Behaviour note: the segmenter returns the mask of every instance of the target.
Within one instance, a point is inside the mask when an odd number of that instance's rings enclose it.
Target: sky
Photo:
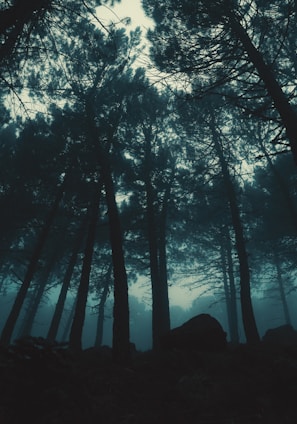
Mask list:
[[[153,27],[154,21],[145,16],[141,4],[141,0],[121,0],[121,2],[116,4],[113,8],[105,5],[100,6],[97,10],[98,18],[103,21],[104,24],[108,24],[112,22],[117,24],[123,19],[127,17],[131,17],[131,23],[129,26],[130,29],[134,29],[138,26],[140,26],[144,34],[149,27]]]

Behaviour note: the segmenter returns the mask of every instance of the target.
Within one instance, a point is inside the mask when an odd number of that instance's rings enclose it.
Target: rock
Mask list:
[[[225,349],[227,344],[226,339],[226,334],[220,324],[215,318],[208,314],[201,314],[194,317],[179,327],[172,329],[161,337],[160,344],[161,348],[166,349],[171,349],[173,348],[189,350],[219,351]]]
[[[268,329],[262,339],[264,343],[272,345],[276,345],[286,347],[293,346],[297,346],[297,331],[290,325],[286,324],[272,329]]]

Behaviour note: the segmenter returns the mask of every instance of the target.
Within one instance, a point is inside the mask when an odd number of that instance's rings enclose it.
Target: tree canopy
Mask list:
[[[259,342],[260,336],[252,301],[271,288],[283,309],[283,320],[292,322],[287,298],[295,289],[296,183],[297,144],[296,87],[296,1],[241,1],[143,0],[144,11],[156,21],[148,36],[150,56],[149,66],[155,68],[153,81],[147,68],[138,66],[144,37],[140,28],[129,31],[128,21],[106,24],[98,12],[99,1],[64,1],[6,1],[0,12],[0,70],[1,104],[0,155],[1,183],[0,188],[1,294],[13,293],[16,299],[7,315],[1,317],[2,329],[1,344],[8,345],[19,334],[30,334],[47,293],[54,293],[58,300],[55,312],[45,331],[50,341],[61,336],[61,322],[68,318],[66,337],[74,350],[82,349],[83,331],[89,305],[93,305],[98,313],[98,344],[102,338],[105,302],[113,300],[113,351],[115,361],[128,362],[130,355],[130,321],[136,322],[129,312],[129,289],[135,285],[145,284],[152,313],[152,337],[154,349],[159,349],[161,336],[170,329],[173,286],[197,293],[211,293],[226,309],[225,320],[230,340],[239,342],[239,331],[248,343]],[[72,312],[66,307],[72,298]]]

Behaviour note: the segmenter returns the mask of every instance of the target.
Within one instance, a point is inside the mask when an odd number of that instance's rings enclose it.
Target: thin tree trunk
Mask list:
[[[149,247],[149,254],[150,270],[152,293],[152,327],[153,345],[153,349],[158,349],[162,332],[160,327],[162,308],[160,284],[159,265],[158,255],[157,234],[155,219],[154,207],[152,195],[152,191],[150,182],[147,178],[146,185],[146,196],[147,218],[148,241]]]
[[[85,221],[79,231],[68,265],[63,281],[56,306],[48,332],[47,336],[47,340],[52,343],[56,340],[59,327],[63,312],[68,290],[70,286],[71,280],[76,263],[78,254],[81,247],[85,229]]]
[[[162,208],[160,212],[159,227],[159,269],[160,283],[161,309],[162,307],[161,313],[162,317],[161,326],[161,330],[163,334],[170,330],[170,311],[168,289],[167,255],[166,248],[167,244],[166,233],[167,222],[168,204],[170,196],[171,190],[171,183],[169,182],[167,186],[163,197]]]
[[[3,345],[9,345],[14,329],[22,307],[27,293],[34,275],[35,274],[39,259],[46,241],[53,222],[58,210],[59,204],[63,196],[67,178],[67,174],[63,182],[59,188],[56,198],[53,204],[50,212],[44,224],[43,229],[40,235],[36,245],[30,262],[23,282],[17,295],[13,306],[2,331],[0,342]]]
[[[31,335],[32,329],[34,322],[36,316],[49,279],[53,267],[56,262],[59,255],[59,249],[55,249],[51,254],[50,261],[46,264],[44,269],[41,271],[40,276],[38,280],[39,281],[36,286],[32,295],[32,300],[28,306],[26,314],[19,332],[19,337],[25,337]]]
[[[68,339],[69,334],[71,327],[72,321],[73,323],[73,319],[75,312],[77,299],[77,295],[73,303],[68,317],[66,323],[61,339],[62,342],[66,342]]]
[[[112,140],[114,129],[111,129],[109,134],[107,134],[108,140],[107,146],[102,145],[103,141],[96,125],[95,114],[95,107],[94,103],[96,95],[96,89],[102,73],[98,70],[94,80],[93,86],[86,97],[86,113],[89,123],[89,138],[93,143],[98,159],[105,189],[106,200],[109,220],[109,234],[112,253],[113,272],[114,282],[114,299],[113,322],[113,344],[112,348],[114,361],[120,363],[126,363],[130,361],[130,343],[128,285],[123,246],[122,232],[119,213],[115,195],[115,191],[109,155],[109,150]]]
[[[227,263],[226,252],[224,236],[223,232],[221,235],[220,250],[221,264],[222,268],[223,282],[224,293],[226,305],[226,312],[228,323],[229,333],[230,337],[230,341],[233,342],[232,339],[232,325],[231,308],[230,291],[228,283]]]
[[[232,222],[235,235],[236,247],[239,261],[240,281],[240,296],[242,313],[243,325],[246,337],[247,343],[254,344],[260,342],[260,337],[258,332],[253,310],[251,298],[250,281],[250,275],[248,259],[245,244],[244,234],[239,211],[236,195],[225,158],[218,138],[218,135],[213,122],[210,123],[215,147],[220,163],[229,203]]]
[[[167,271],[166,258],[166,208],[165,204],[163,213],[162,222],[163,227],[160,233],[157,229],[154,192],[151,180],[151,173],[153,165],[151,155],[151,141],[152,137],[151,128],[143,128],[145,140],[145,173],[144,177],[146,192],[147,226],[148,232],[149,255],[150,261],[150,270],[152,293],[152,325],[153,349],[159,349],[161,337],[164,333],[170,329],[169,301],[168,296]],[[160,223],[161,226],[161,218]]]
[[[229,230],[230,229],[226,228],[226,246],[228,274],[229,280],[230,303],[231,321],[231,341],[237,345],[239,342],[238,317],[237,308],[237,301],[235,281],[234,274],[233,266],[232,249],[230,237]]]
[[[87,302],[89,287],[89,280],[91,269],[94,246],[99,212],[99,206],[102,184],[100,179],[100,182],[96,188],[96,189],[93,201],[90,207],[90,219],[86,241],[82,270],[80,282],[78,289],[77,301],[69,339],[69,348],[75,351],[80,351],[82,348],[82,336],[85,317],[85,311]]]
[[[28,305],[27,312],[25,316],[20,330],[18,333],[18,338],[21,338],[26,337],[31,335],[33,324],[40,304],[42,297],[44,293],[46,281],[41,281],[35,288],[32,294],[32,298]]]
[[[275,248],[273,248],[274,261],[276,268],[277,275],[277,279],[280,297],[284,315],[285,323],[292,326],[292,322],[286,297],[284,286],[283,278],[282,277],[281,266],[277,252]]]
[[[105,160],[104,169],[103,174],[109,222],[109,232],[112,254],[113,271],[114,281],[114,297],[113,320],[113,341],[112,348],[114,361],[121,363],[127,363],[130,359],[130,339],[129,316],[128,289],[128,284],[125,263],[123,245],[122,232],[119,213],[116,201],[113,181],[110,167],[109,160]]]
[[[105,276],[103,288],[100,298],[98,310],[98,315],[96,333],[95,343],[95,347],[100,347],[102,344],[103,335],[104,323],[104,316],[105,306],[111,282],[111,279],[112,265],[111,265],[108,270],[106,275]]]

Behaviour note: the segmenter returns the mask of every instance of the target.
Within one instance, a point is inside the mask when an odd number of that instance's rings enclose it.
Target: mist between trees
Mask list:
[[[294,311],[296,282],[296,191],[297,133],[296,98],[296,5],[294,1],[203,1],[143,0],[144,10],[156,23],[145,39],[139,27],[131,32],[127,20],[105,24],[97,12],[100,1],[70,0],[66,2],[48,0],[40,2],[5,1],[0,10],[0,47],[1,124],[0,138],[1,184],[1,343],[6,346],[16,338],[38,333],[50,341],[66,339],[73,350],[78,351],[87,345],[112,344],[114,360],[126,362],[130,354],[130,340],[137,339],[141,349],[158,348],[161,335],[193,314],[210,311],[222,322],[231,342],[257,343],[267,327],[277,324],[297,324]],[[182,286],[193,304],[187,311],[172,306],[171,289]],[[144,300],[129,296],[129,290],[141,278],[146,288]],[[150,43],[150,56],[145,52],[144,43]]]

